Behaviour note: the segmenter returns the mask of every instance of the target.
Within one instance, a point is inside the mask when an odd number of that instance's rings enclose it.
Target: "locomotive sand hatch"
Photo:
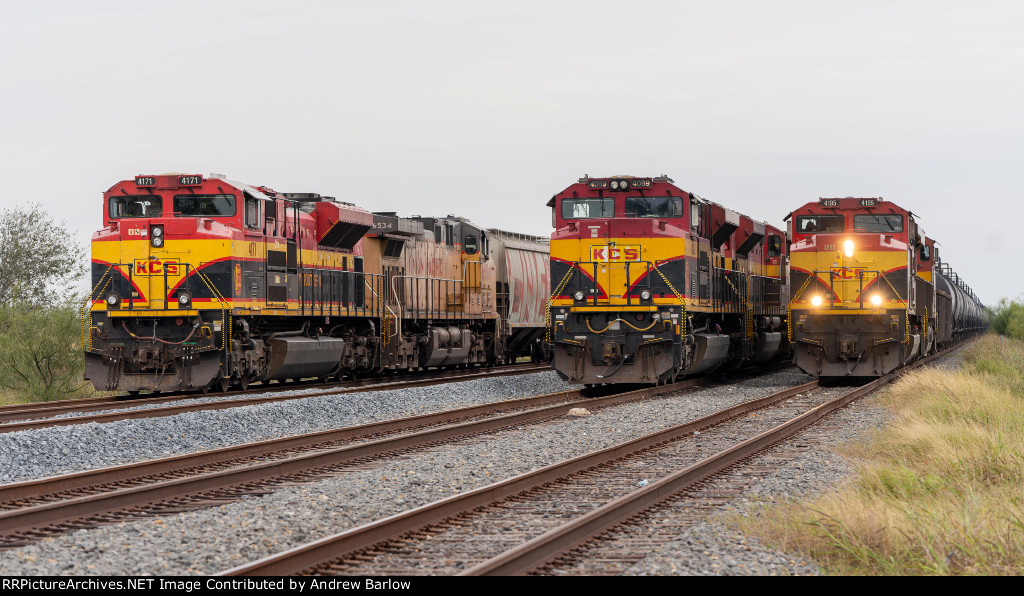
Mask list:
[[[549,287],[548,239],[478,227],[461,217],[400,217],[394,213],[373,213],[355,205],[312,193],[282,193],[225,179],[219,175],[165,174],[143,175],[116,183],[103,196],[103,227],[92,238],[92,293],[82,320],[87,379],[99,390],[158,391],[245,388],[252,382],[279,379],[359,377],[429,367],[462,367],[512,362],[523,356],[539,361],[545,358],[542,344]]]

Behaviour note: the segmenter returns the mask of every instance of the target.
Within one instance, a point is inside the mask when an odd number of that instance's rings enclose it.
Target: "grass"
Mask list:
[[[826,573],[852,575],[1020,575],[1024,569],[1024,342],[988,335],[967,349],[961,370],[950,371],[931,368],[906,375],[875,400],[896,412],[896,422],[864,442],[844,447],[843,453],[861,462],[857,478],[836,492],[802,503],[792,503],[762,508],[758,516],[733,520],[744,531],[758,536],[765,542],[802,553],[818,561]]]

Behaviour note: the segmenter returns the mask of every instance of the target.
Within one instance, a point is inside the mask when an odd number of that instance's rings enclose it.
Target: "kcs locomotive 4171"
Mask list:
[[[92,239],[93,293],[82,314],[86,375],[99,390],[152,391],[221,388],[264,380],[373,375],[380,371],[495,364],[526,356],[540,359],[549,285],[548,240],[481,228],[457,216],[400,218],[395,213],[376,213],[317,194],[284,193],[231,181],[217,175],[141,175],[115,184],[103,196],[103,227]]]

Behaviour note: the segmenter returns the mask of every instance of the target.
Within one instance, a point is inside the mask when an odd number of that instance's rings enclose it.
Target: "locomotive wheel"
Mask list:
[[[219,388],[221,392],[227,392],[231,384],[229,377],[221,377],[219,381]]]
[[[133,396],[134,397],[139,395],[140,394],[140,390],[128,390],[127,393],[129,396]]]
[[[250,381],[250,377],[247,373],[241,376],[239,383],[240,386],[243,391],[248,389]]]

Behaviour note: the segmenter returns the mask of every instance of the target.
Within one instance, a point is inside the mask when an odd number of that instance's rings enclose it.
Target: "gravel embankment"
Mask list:
[[[676,393],[662,399],[603,410],[592,415],[538,428],[529,428],[481,443],[450,446],[404,457],[374,469],[286,489],[210,509],[80,531],[0,554],[0,575],[210,574],[316,539],[464,491],[700,417],[728,406],[810,380],[807,376],[793,369],[734,384]],[[140,422],[155,424],[159,421],[128,421],[124,428],[62,439],[60,433],[44,438],[33,433],[74,431],[73,427],[29,432],[44,453],[33,458],[33,462],[0,474],[30,477],[77,465],[101,465],[223,446],[222,435],[244,442],[469,404],[471,390],[443,386],[406,392],[431,392],[423,397],[402,393],[402,400],[367,397],[355,400],[322,402],[325,398],[187,415],[188,420],[161,419],[172,426],[154,431],[137,427]],[[629,574],[804,574],[817,572],[813,565],[734,534],[712,518],[635,566]],[[791,465],[761,482],[745,495],[748,502],[787,498],[833,487],[851,472],[849,464],[821,449],[812,449]],[[493,385],[480,387],[481,402],[514,391],[516,397],[565,389],[553,373],[469,382]],[[839,442],[883,423],[887,416],[880,408],[858,405],[845,409],[840,429],[830,440]],[[28,447],[0,444],[6,453],[23,452]],[[85,455],[101,451],[98,461]]]

